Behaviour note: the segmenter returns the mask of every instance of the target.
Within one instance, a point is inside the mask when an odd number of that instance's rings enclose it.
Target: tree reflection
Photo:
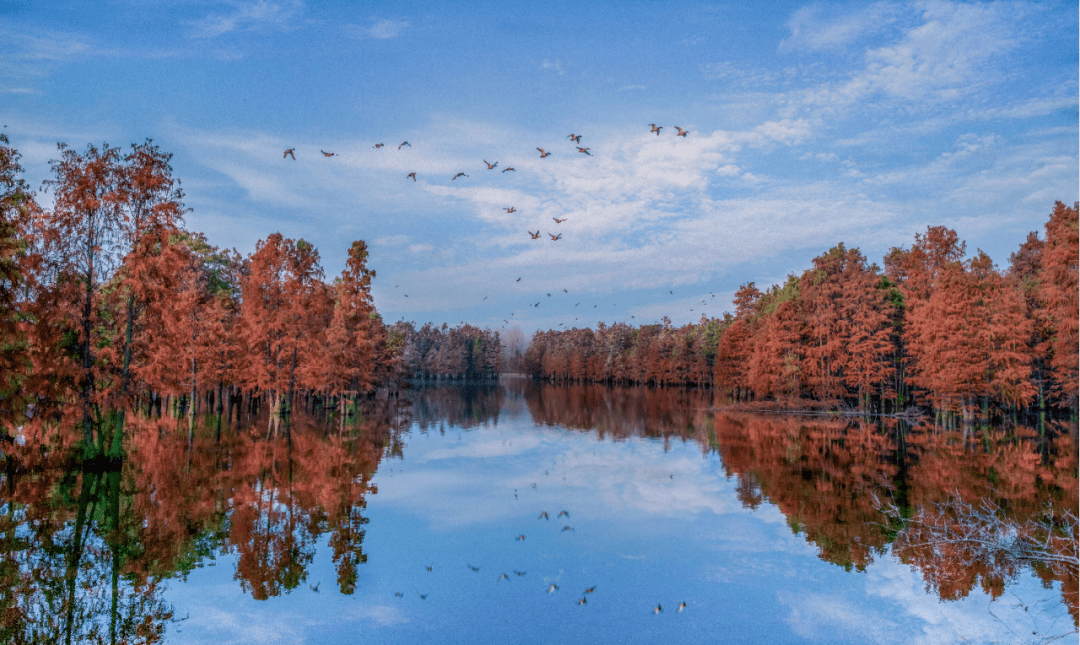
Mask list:
[[[924,530],[918,548],[912,547],[913,534],[901,533],[906,518],[923,518],[924,528],[943,507],[990,505],[1007,513],[1017,526],[1036,527],[1063,517],[1078,504],[1076,432],[1062,425],[1050,425],[1042,432],[1022,426],[946,431],[931,425],[912,426],[897,419],[866,420],[829,417],[711,413],[708,392],[674,389],[542,384],[518,379],[507,388],[523,397],[536,423],[572,428],[619,440],[636,435],[697,442],[703,453],[717,452],[728,476],[737,478],[736,495],[744,507],[755,510],[768,501],[784,513],[791,529],[817,548],[820,558],[849,570],[861,571],[891,550],[918,569],[943,600],[961,598],[978,586],[995,598],[1018,572],[1029,568],[1047,584],[1059,580],[1065,602],[1077,620],[1077,569],[1015,558],[1009,567],[991,566],[968,551],[944,549]],[[1062,552],[1077,541],[1075,523],[1058,529],[1050,552]],[[890,513],[881,508],[883,499],[895,510]]]
[[[365,423],[349,432],[327,433],[316,420],[298,414],[292,435],[269,440],[257,430],[219,435],[209,426],[189,442],[187,428],[177,428],[172,420],[134,419],[129,454],[121,460],[70,461],[71,451],[14,451],[6,460],[0,521],[0,643],[153,643],[161,640],[174,612],[161,598],[168,578],[185,576],[221,551],[235,550],[238,560],[235,577],[255,599],[265,599],[296,588],[304,582],[318,542],[328,531],[340,588],[346,594],[355,589],[359,565],[367,560],[363,551],[365,495],[375,492],[369,482],[384,453],[401,444],[398,430],[406,419],[392,401],[365,409]]]

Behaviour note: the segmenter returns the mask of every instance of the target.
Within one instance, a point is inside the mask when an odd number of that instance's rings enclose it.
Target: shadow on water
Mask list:
[[[401,400],[370,405],[346,431],[333,421],[297,415],[291,441],[265,438],[265,420],[254,419],[251,430],[220,434],[209,423],[190,445],[186,431],[169,419],[136,419],[123,464],[74,467],[61,450],[16,452],[6,459],[0,520],[0,642],[155,642],[177,617],[161,596],[165,580],[181,579],[228,550],[237,556],[235,578],[245,594],[264,600],[310,584],[308,571],[322,538],[330,545],[339,593],[352,594],[363,571],[366,499],[379,491],[370,481],[384,458],[403,455],[409,425],[421,432],[496,424],[509,410],[529,415],[535,424],[591,434],[601,441],[649,440],[695,444],[703,456],[719,458],[725,477],[737,479],[736,496],[745,509],[771,504],[784,514],[790,530],[816,548],[820,559],[857,572],[891,553],[916,568],[942,599],[961,598],[977,587],[997,598],[1020,572],[1031,571],[1049,585],[1058,580],[1075,624],[1077,613],[1077,568],[994,556],[980,559],[961,543],[932,544],[910,527],[942,526],[942,517],[958,520],[955,503],[987,504],[993,517],[1006,518],[1022,529],[1077,507],[1077,448],[1075,431],[1058,425],[1043,433],[1021,426],[950,432],[896,420],[822,419],[715,412],[709,391],[592,385],[551,385],[514,377],[498,382],[426,385],[406,390]],[[1064,552],[1076,543],[1075,526],[1043,525],[1041,536]]]

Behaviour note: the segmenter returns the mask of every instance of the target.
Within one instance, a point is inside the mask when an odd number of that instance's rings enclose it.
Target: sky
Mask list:
[[[185,192],[186,224],[218,246],[249,254],[274,231],[316,245],[328,280],[341,273],[350,242],[361,238],[369,244],[375,305],[385,318],[533,331],[608,323],[694,322],[732,310],[732,294],[745,282],[764,288],[810,268],[812,259],[841,242],[879,264],[890,247],[909,246],[929,226],[948,225],[975,251],[982,248],[1002,269],[1029,231],[1041,231],[1056,200],[1072,204],[1080,194],[1078,23],[1075,2],[795,3],[572,2],[369,3],[286,0],[50,2],[0,0],[0,119],[35,188],[48,178],[58,144],[126,147],[150,138],[168,153]]]

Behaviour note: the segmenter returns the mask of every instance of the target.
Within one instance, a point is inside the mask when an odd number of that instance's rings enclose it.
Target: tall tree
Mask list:
[[[59,309],[62,324],[70,324],[76,337],[77,385],[85,447],[94,451],[94,430],[101,418],[101,409],[96,395],[97,369],[95,351],[101,326],[100,287],[111,275],[119,263],[124,221],[124,174],[119,150],[105,144],[100,149],[90,144],[82,155],[63,144],[59,144],[60,158],[50,163],[54,177],[45,184],[54,191],[54,208],[39,219],[47,284],[55,296],[49,304]]]
[[[20,418],[21,412],[26,406],[24,382],[32,365],[27,338],[23,326],[27,315],[22,295],[26,279],[30,215],[37,209],[33,194],[21,176],[22,170],[19,152],[9,145],[7,136],[0,133],[0,438],[6,434],[4,426]]]
[[[1071,208],[1057,201],[1046,225],[1046,239],[1043,254],[1043,267],[1041,275],[1041,294],[1053,332],[1051,364],[1063,401],[1076,412],[1078,405],[1078,371],[1080,364],[1078,326],[1080,322],[1078,298],[1078,277],[1080,252],[1078,245],[1078,203]]]

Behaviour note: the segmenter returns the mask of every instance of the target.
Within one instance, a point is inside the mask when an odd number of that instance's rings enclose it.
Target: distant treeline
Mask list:
[[[497,378],[501,369],[499,333],[467,324],[456,328],[449,328],[445,323],[440,327],[429,323],[417,330],[412,322],[399,321],[389,328],[391,343],[397,350],[401,363],[401,370],[407,376],[424,379],[486,379]]]
[[[734,297],[735,313],[676,328],[668,322],[634,328],[624,324],[535,333],[525,355],[525,370],[538,377],[558,381],[589,381],[715,387],[731,401],[815,401],[825,405],[895,413],[916,404],[969,419],[1051,407],[1068,408],[1076,415],[1078,384],[1078,208],[1056,203],[1041,240],[1034,231],[1011,257],[1008,271],[999,271],[982,251],[965,260],[966,247],[954,231],[938,226],[916,235],[912,248],[891,248],[881,269],[841,243],[813,260],[812,268],[762,292],[753,283],[743,284]]]

